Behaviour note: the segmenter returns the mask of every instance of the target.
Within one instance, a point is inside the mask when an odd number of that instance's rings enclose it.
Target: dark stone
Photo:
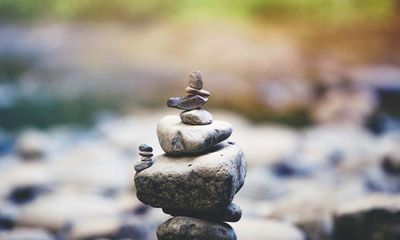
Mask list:
[[[141,144],[139,147],[139,151],[146,152],[152,152],[153,150],[154,149],[150,146],[146,144]]]
[[[135,163],[134,167],[135,171],[139,172],[152,166],[153,165],[153,161],[142,161]]]
[[[167,105],[168,107],[177,108],[183,110],[191,110],[199,108],[203,106],[208,100],[208,99],[198,95],[193,95],[195,96],[177,97],[171,98],[167,101]]]
[[[44,189],[40,187],[36,186],[21,186],[13,189],[10,193],[8,199],[14,203],[19,204],[25,204],[30,202],[35,199],[38,195],[42,193]]]
[[[180,239],[184,240],[201,240],[205,239],[210,240],[237,240],[236,235],[234,231],[231,226],[225,223],[221,222],[216,222],[199,219],[195,218],[187,217],[173,217],[160,225],[157,230],[157,234],[158,240],[176,240]]]
[[[9,230],[13,228],[14,228],[15,224],[16,224],[15,220],[16,219],[11,216],[3,214],[0,214],[0,231],[3,230]]]
[[[382,166],[385,171],[386,172],[393,175],[400,175],[400,156],[397,156],[393,154],[391,155],[389,155],[385,156],[382,162]]]
[[[181,209],[177,208],[164,208],[162,209],[164,213],[169,214],[173,216],[185,216],[192,217],[209,220],[213,221],[217,221],[236,222],[240,220],[242,213],[242,212],[239,206],[233,203],[232,203],[225,208],[219,209],[212,211],[190,210]]]
[[[151,157],[154,155],[150,152],[139,152],[139,155],[143,157]]]
[[[348,203],[336,212],[334,220],[334,232],[333,240],[396,240],[400,239],[400,204],[399,206],[400,199],[394,195],[378,196],[367,197],[364,199]]]

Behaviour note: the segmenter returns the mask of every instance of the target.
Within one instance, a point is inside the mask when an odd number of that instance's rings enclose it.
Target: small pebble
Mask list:
[[[213,118],[211,114],[207,111],[203,109],[194,109],[196,110],[186,111],[185,111],[180,114],[181,120],[183,123],[191,125],[204,125],[211,124],[213,120]]]
[[[207,90],[201,89],[199,90],[191,87],[187,87],[186,90],[187,94],[191,96],[195,95],[199,95],[203,97],[208,97],[210,96],[210,92],[206,91]]]
[[[199,90],[203,88],[203,82],[202,77],[203,79],[202,73],[199,71],[195,71],[191,73],[190,72],[189,77],[190,77],[189,84],[190,87],[194,88]]]
[[[152,161],[152,158],[150,157],[143,157],[142,156],[141,161]]]
[[[139,147],[139,151],[146,152],[152,152],[153,150],[154,149],[150,146],[146,144],[141,144]]]
[[[153,165],[153,161],[142,161],[135,163],[134,167],[135,171],[139,172],[152,166]]]
[[[151,157],[154,155],[150,152],[139,152],[139,155],[143,157]]]

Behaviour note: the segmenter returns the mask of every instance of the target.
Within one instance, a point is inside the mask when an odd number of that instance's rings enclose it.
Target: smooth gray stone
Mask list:
[[[206,98],[210,96],[210,92],[207,91],[203,89],[196,89],[191,87],[187,87],[186,90],[186,91],[189,96],[198,95],[203,96],[201,97],[206,97]]]
[[[350,201],[338,207],[335,212],[334,223],[334,240],[369,240],[382,239],[389,240],[399,239],[400,233],[399,229],[400,223],[400,197],[395,195],[387,195],[381,194],[379,195],[373,195],[361,198],[357,200]]]
[[[186,124],[193,125],[206,125],[212,123],[213,119],[212,115],[207,111],[203,109],[193,109],[195,110],[185,111],[180,114],[181,121]]]
[[[192,217],[214,221],[235,222],[239,221],[242,215],[242,212],[239,206],[233,203],[230,204],[230,205],[225,208],[220,209],[212,211],[204,211],[188,210],[176,208],[164,208],[162,209],[164,213],[169,214],[173,216],[185,216]]]
[[[203,106],[208,100],[208,99],[203,97],[199,95],[193,95],[195,96],[175,97],[168,99],[167,104],[168,107],[181,109],[182,110],[191,110],[199,108]]]
[[[234,231],[231,226],[225,223],[221,222],[216,222],[199,219],[195,218],[187,217],[173,217],[160,225],[157,230],[157,234],[158,240],[176,240],[180,239],[184,240],[188,239],[205,240],[237,240],[236,235]]]
[[[153,150],[154,149],[150,146],[146,144],[141,144],[139,147],[139,151],[146,152],[152,152]]]
[[[224,208],[232,202],[234,196],[240,189],[244,183],[247,166],[242,152],[237,146],[226,143],[221,143],[213,148],[212,151],[200,156],[178,157],[173,157],[165,155],[166,154],[153,157],[154,162],[153,166],[140,172],[136,173],[134,178],[138,199],[144,203],[151,206],[161,208],[178,208],[189,210],[200,210],[204,211]]]
[[[160,120],[157,126],[157,136],[162,149],[168,154],[172,155],[195,154],[204,152],[216,144],[225,140],[232,134],[232,127],[229,123],[222,121],[214,121],[210,124],[206,125],[189,125],[182,123],[179,116],[172,115],[164,117]]]
[[[149,160],[143,160],[136,163],[135,163],[134,167],[135,171],[139,172],[152,166],[153,165],[153,161],[151,159]]]
[[[203,76],[201,72],[199,71],[194,71],[189,74],[190,79],[189,80],[189,87],[191,87],[199,90],[203,88],[203,79],[202,81]]]
[[[152,157],[153,155],[153,153],[149,152],[139,152],[139,155],[143,157]]]

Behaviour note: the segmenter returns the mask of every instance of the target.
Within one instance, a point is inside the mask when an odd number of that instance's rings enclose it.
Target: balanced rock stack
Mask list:
[[[153,207],[160,208],[166,213],[174,216],[158,227],[157,234],[159,240],[182,239],[206,239],[211,240],[236,239],[235,231],[226,222],[237,222],[241,217],[241,210],[236,204],[232,203],[234,196],[243,186],[247,167],[242,151],[231,141],[225,141],[232,134],[232,128],[229,123],[222,121],[214,121],[212,115],[207,111],[201,108],[207,101],[210,93],[202,89],[203,81],[201,73],[197,71],[190,74],[189,86],[186,90],[188,96],[172,98],[167,101],[168,106],[184,110],[180,115],[166,116],[159,121],[157,128],[157,135],[161,146],[165,154],[149,158],[152,148],[146,145],[141,145],[139,149],[143,158],[139,163],[135,164],[135,183],[138,199],[144,203]]]

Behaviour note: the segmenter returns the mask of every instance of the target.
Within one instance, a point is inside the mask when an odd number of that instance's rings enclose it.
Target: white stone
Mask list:
[[[157,135],[162,149],[168,154],[173,155],[192,154],[204,152],[208,149],[220,142],[228,138],[232,132],[232,127],[229,123],[222,121],[213,121],[213,123],[206,125],[189,125],[182,123],[179,116],[172,115],[162,118],[159,122],[157,128]]]

